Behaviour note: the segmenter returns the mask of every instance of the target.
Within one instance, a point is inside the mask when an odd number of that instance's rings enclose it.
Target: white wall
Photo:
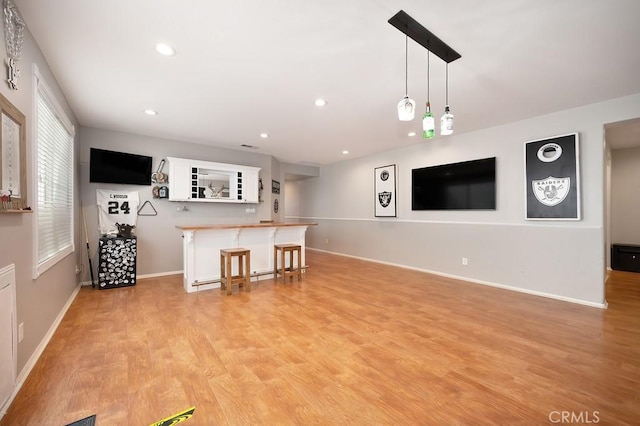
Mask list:
[[[284,196],[285,192],[285,176],[284,171],[279,162],[274,158],[272,158],[272,175],[271,179],[277,181],[279,184],[279,193],[274,193],[273,190],[271,181],[269,181],[265,188],[264,195],[266,206],[271,212],[271,219],[277,222],[282,222],[285,215],[285,200]],[[276,213],[275,205],[276,199],[278,208]]]
[[[612,150],[611,184],[612,244],[629,244],[640,245],[640,147]]]
[[[285,217],[290,218],[296,218],[300,216],[300,200],[299,187],[300,189],[299,180],[293,181],[285,181]]]
[[[300,218],[319,222],[319,226],[310,228],[306,239],[309,247],[463,277],[468,279],[600,306],[604,301],[604,155],[603,124],[640,116],[640,94],[614,100],[551,114],[471,133],[442,137],[408,147],[322,167],[320,177],[300,181]],[[582,221],[526,221],[524,214],[524,142],[573,132],[579,132],[582,206]],[[493,211],[412,211],[410,198],[411,168],[497,156],[497,209]],[[398,218],[373,218],[373,168],[396,163],[398,172]],[[468,267],[461,264],[461,257],[468,257]]]
[[[604,216],[605,244],[604,248],[605,252],[605,262],[606,268],[610,269],[611,263],[611,252],[610,248],[612,243],[612,201],[611,197],[612,187],[611,175],[612,171],[612,149],[605,139],[605,158],[604,162],[605,172],[605,179],[603,187],[604,193]]]

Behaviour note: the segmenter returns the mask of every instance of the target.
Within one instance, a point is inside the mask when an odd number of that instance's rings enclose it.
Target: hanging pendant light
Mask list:
[[[404,98],[400,100],[397,107],[399,120],[404,121],[410,121],[414,119],[415,115],[415,101],[414,101],[408,97],[408,36],[405,36],[405,94]]]
[[[441,118],[441,130],[440,128],[441,135],[449,135],[453,133],[454,116],[451,114],[448,99],[448,63],[446,63],[446,103],[444,115]]]
[[[425,112],[423,116],[423,138],[428,139],[435,137],[435,123],[433,115],[430,109],[430,61],[429,50],[427,50],[427,89],[426,108]]]

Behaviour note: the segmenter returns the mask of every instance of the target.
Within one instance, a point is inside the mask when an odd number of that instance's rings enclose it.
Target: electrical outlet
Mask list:
[[[78,275],[82,272],[82,265],[77,264],[75,268],[75,274]]]
[[[328,244],[329,243],[329,239],[327,239],[329,238],[325,239],[325,244]]]
[[[18,329],[18,343],[22,342],[24,337],[24,323],[20,323]]]
[[[467,266],[468,264],[468,259],[466,257],[462,257],[462,265]]]

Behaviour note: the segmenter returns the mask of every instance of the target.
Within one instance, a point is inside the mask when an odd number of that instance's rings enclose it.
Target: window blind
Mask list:
[[[74,250],[73,221],[73,158],[74,154],[73,139],[73,126],[70,132],[65,125],[69,120],[61,119],[58,111],[57,104],[41,80],[37,87],[37,128],[37,154],[36,158],[37,178],[37,261],[36,270],[38,275]]]

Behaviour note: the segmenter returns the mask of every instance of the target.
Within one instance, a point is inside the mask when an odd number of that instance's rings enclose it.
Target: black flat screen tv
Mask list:
[[[412,210],[496,210],[496,157],[422,168],[412,170]]]
[[[129,184],[134,185],[151,185],[152,161],[152,157],[134,154],[90,148],[90,182],[103,183]]]

